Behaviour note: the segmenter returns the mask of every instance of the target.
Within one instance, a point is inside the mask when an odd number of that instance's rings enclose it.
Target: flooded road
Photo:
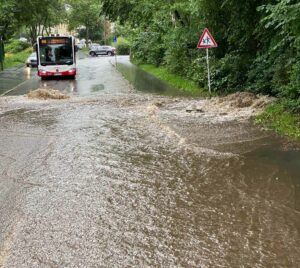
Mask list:
[[[187,112],[186,107],[193,105],[195,99],[165,96],[139,92],[133,89],[112,66],[113,58],[99,57],[79,60],[79,74],[76,81],[40,81],[36,78],[30,79],[28,83],[36,83],[37,87],[55,88],[70,93],[71,99],[58,101],[30,100],[23,96],[0,97],[0,267],[217,267],[300,267],[300,151],[288,149],[283,140],[253,125],[246,117],[222,114],[218,111]],[[16,94],[28,89],[22,86],[7,95]],[[201,106],[206,100],[196,99]]]

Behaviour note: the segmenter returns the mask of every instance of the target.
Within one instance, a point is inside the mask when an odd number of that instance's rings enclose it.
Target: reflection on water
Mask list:
[[[134,65],[129,62],[122,61],[118,63],[118,69],[124,76],[137,90],[147,92],[165,95],[170,96],[188,96],[197,95],[188,92],[184,92],[177,89],[169,85],[165,82],[155,77]]]
[[[99,85],[94,85],[92,88],[92,92],[95,92],[100,91],[105,89],[103,88],[105,88],[103,84],[97,84]]]
[[[26,70],[26,76],[27,80],[31,79],[31,69],[32,68],[28,67],[24,70]]]
[[[255,187],[261,191],[267,191],[270,198],[275,199],[296,210],[300,211],[300,151],[293,150],[293,151],[280,150],[280,144],[275,143],[270,146],[261,147],[245,155],[245,171],[254,175],[252,181],[256,180]]]

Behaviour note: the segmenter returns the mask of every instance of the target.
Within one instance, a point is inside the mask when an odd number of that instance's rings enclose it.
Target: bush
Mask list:
[[[25,42],[24,42],[17,40],[13,39],[9,41],[5,45],[5,52],[10,53],[17,53],[22,51],[32,46],[30,45],[32,44]]]
[[[290,98],[291,99],[298,100],[299,102],[300,94],[300,64],[298,60],[292,67],[292,69],[289,74],[289,83],[285,88],[284,86],[282,94],[286,97]]]
[[[115,46],[117,50],[117,54],[122,55],[129,55],[130,53],[130,45],[129,40],[128,42],[125,38],[121,37],[118,37],[117,44],[113,43],[112,46]]]
[[[133,42],[132,48],[132,52],[136,61],[139,61],[144,63],[148,63],[156,66],[157,67],[162,63],[164,55],[165,49],[164,50],[164,45],[161,39],[161,34],[157,32],[152,32],[148,31],[146,32],[140,32],[136,37]]]
[[[4,63],[4,67],[5,69],[15,67],[17,67],[21,65],[24,65],[25,61],[27,58],[32,52],[32,48],[28,48],[24,50],[24,51],[16,53],[6,53],[6,55]]]
[[[169,71],[173,73],[177,74],[181,76],[187,76],[188,70],[191,64],[191,62],[194,57],[192,57],[187,40],[190,40],[190,37],[185,28],[177,28],[172,31],[166,34],[163,39],[166,49],[164,57],[164,63]],[[193,50],[197,51],[194,45]]]
[[[120,55],[129,55],[130,53],[130,48],[129,44],[119,44],[117,47],[117,54]]]

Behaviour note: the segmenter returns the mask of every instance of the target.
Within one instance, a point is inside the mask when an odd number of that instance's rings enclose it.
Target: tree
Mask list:
[[[51,27],[55,26],[61,22],[63,22],[66,16],[66,12],[64,4],[62,0],[44,0],[42,5],[39,0],[18,0],[16,6],[18,12],[16,17],[18,21],[19,25],[24,25],[29,31],[29,33],[32,43],[34,43],[38,35],[51,34]]]
[[[17,12],[17,7],[16,9],[17,1],[15,0],[4,0],[0,2],[0,36],[3,36],[8,39],[13,34],[17,27],[17,21],[15,16]]]
[[[69,2],[71,7],[70,12],[68,16],[69,28],[72,29],[76,29],[80,28],[85,30],[85,38],[87,42],[92,37],[99,36],[103,31],[105,21],[104,16],[101,15],[101,11],[102,5],[100,0],[87,0],[83,1],[79,0],[74,0]]]
[[[29,33],[32,43],[34,43],[38,35],[50,34],[51,28],[56,25],[63,21],[65,17],[65,11],[64,4],[62,0],[44,0],[42,5],[39,0],[5,0],[0,3],[0,26],[1,26],[0,30],[7,38],[11,37],[18,28],[25,26],[29,31]]]

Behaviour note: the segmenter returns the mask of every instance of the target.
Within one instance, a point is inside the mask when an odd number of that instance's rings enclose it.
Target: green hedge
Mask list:
[[[120,55],[129,55],[130,53],[130,46],[127,44],[119,44],[117,47],[117,54]]]
[[[31,47],[31,44],[26,42],[23,42],[18,40],[12,39],[13,40],[9,40],[5,45],[5,52],[10,53],[17,53],[23,51],[28,48]]]

